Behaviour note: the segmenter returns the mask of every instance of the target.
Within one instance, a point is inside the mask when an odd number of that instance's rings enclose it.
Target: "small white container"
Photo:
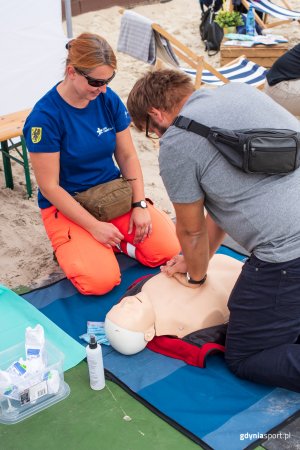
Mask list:
[[[70,392],[70,388],[64,380],[63,364],[64,358],[64,354],[48,341],[46,341],[45,348],[47,359],[47,366],[41,371],[31,375],[26,378],[29,387],[20,392],[15,396],[4,395],[0,393],[0,423],[7,424],[15,424],[52,405],[62,400],[68,396]],[[7,368],[21,357],[25,359],[25,344],[21,343],[0,352],[0,369],[5,371]]]
[[[92,335],[90,338],[90,343],[86,348],[88,368],[89,372],[90,382],[90,387],[94,390],[102,390],[105,386],[105,380],[103,362],[102,351],[101,347],[97,342],[95,336]]]

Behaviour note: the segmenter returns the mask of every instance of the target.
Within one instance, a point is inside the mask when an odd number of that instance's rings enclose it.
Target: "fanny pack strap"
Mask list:
[[[261,129],[228,130],[215,127],[209,127],[183,116],[177,116],[172,124],[181,129],[195,133],[205,138],[216,147],[219,152],[233,165],[247,173],[258,173],[271,175],[278,174],[287,174],[295,170],[300,167],[300,133],[292,130]]]
[[[188,118],[183,116],[177,116],[177,118],[173,121],[172,125],[185,130],[193,132],[202,136],[206,138],[208,138],[211,128],[204,125]]]

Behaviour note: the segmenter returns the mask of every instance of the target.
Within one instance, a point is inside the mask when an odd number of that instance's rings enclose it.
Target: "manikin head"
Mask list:
[[[133,296],[124,297],[121,301],[110,310],[107,315],[105,321],[105,332],[108,339],[113,348],[124,355],[132,355],[141,351],[146,347],[148,341],[152,340],[155,334],[155,315],[152,304],[146,293],[142,292]]]

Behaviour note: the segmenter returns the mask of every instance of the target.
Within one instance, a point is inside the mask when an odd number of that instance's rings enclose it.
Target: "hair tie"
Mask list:
[[[73,38],[72,40],[68,41],[65,46],[66,49],[69,50],[70,50],[71,46],[71,42],[73,42]]]

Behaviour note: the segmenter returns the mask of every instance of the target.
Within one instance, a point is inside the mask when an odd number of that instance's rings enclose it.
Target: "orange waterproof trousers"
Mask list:
[[[50,240],[58,262],[67,277],[82,294],[89,295],[100,295],[108,292],[121,282],[121,274],[114,250],[107,248],[95,239],[90,233],[61,214],[55,207],[51,207],[41,210],[42,217],[46,231]],[[136,259],[141,263],[150,267],[155,267],[163,264],[180,252],[180,245],[176,236],[174,224],[164,212],[159,211],[148,203],[148,207],[152,221],[152,234],[142,243],[133,245],[134,233],[128,235],[130,212],[111,221],[125,237],[120,246],[122,252]]]

